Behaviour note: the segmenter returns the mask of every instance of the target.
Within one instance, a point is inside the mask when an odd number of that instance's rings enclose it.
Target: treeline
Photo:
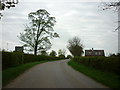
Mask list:
[[[77,56],[72,59],[73,60],[78,63],[80,64],[84,64],[83,65],[97,69],[103,72],[107,72],[117,74],[119,75],[120,74],[119,69],[120,71],[120,61],[119,56],[111,57],[105,57],[95,56],[81,57]]]
[[[2,68],[3,70],[9,68],[9,67],[13,67],[23,64],[31,62],[41,61],[46,60],[58,60],[65,59],[65,57],[60,57],[50,56],[40,55],[26,54],[19,52],[2,52]]]

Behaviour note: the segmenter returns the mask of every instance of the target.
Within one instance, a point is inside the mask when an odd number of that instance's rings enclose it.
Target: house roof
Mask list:
[[[97,50],[93,48],[92,49],[86,50],[84,51],[105,51],[103,50]]]
[[[96,50],[90,49],[92,50],[85,50],[85,56],[94,56],[92,55],[97,56],[104,56],[104,50]]]

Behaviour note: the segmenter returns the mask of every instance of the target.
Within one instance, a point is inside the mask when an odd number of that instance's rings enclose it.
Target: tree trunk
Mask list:
[[[37,55],[37,49],[38,43],[36,42],[34,50],[34,55]]]

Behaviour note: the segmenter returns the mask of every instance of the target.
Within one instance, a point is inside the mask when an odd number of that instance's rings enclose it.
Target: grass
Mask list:
[[[102,72],[93,68],[85,66],[81,64],[79,64],[76,62],[72,60],[71,59],[68,63],[68,65],[69,65],[75,69],[76,70],[83,73],[88,76],[101,83],[102,84],[103,84],[111,88],[119,88],[120,86],[120,76],[115,74],[104,72]]]
[[[43,60],[45,61],[34,62],[21,65],[16,67],[12,67],[2,71],[2,86],[3,86],[7,85],[10,81],[14,79],[18,76],[23,73],[30,68],[38,64],[44,63],[44,62],[57,61],[55,60]]]

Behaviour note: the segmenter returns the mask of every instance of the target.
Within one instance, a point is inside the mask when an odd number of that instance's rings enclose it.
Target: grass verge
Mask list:
[[[88,76],[101,83],[111,88],[119,88],[120,86],[120,76],[118,75],[113,74],[104,72],[102,72],[93,68],[85,66],[81,64],[79,64],[76,62],[72,60],[71,59],[68,63],[68,65],[69,65],[75,69],[76,70],[83,73]]]
[[[2,85],[3,87],[9,83],[10,81],[14,79],[21,74],[30,68],[38,64],[44,63],[44,62],[57,61],[55,60],[46,60],[37,62],[28,63],[15,67],[9,68],[5,70],[2,71]]]

